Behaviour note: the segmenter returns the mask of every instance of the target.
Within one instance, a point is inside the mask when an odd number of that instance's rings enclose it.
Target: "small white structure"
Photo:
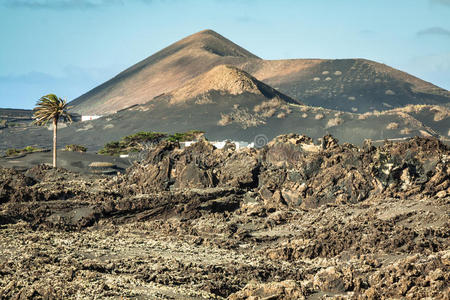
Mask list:
[[[83,115],[81,116],[81,120],[82,122],[87,121],[89,121],[97,119],[103,116],[99,115]]]
[[[211,144],[218,149],[220,149],[224,148],[227,142],[229,142],[235,144],[236,150],[238,150],[244,148],[254,148],[254,144],[253,142],[249,144],[248,142],[240,141],[233,141],[225,140],[223,141],[210,141]],[[185,142],[180,142],[180,146],[183,148],[188,147],[197,142],[198,141],[187,141]]]
[[[188,147],[197,142],[198,141],[186,141],[184,142],[180,142],[180,146],[183,148]]]

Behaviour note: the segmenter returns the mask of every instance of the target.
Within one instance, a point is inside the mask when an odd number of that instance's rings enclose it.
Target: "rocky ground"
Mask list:
[[[315,144],[307,136],[285,135],[275,139],[262,149],[235,150],[231,144],[219,151],[204,140],[182,150],[175,143],[162,142],[148,152],[145,159],[116,176],[84,175],[41,165],[26,170],[0,169],[0,298],[25,299],[104,299],[329,299],[449,299],[450,263],[450,183],[449,148],[433,138],[414,138],[407,141],[375,147],[368,142],[361,148],[339,143],[330,136],[323,137],[321,144]]]

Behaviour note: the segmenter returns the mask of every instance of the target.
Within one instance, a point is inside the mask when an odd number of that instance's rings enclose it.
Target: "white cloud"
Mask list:
[[[432,27],[420,31],[418,32],[417,33],[418,36],[425,36],[429,35],[442,36],[450,37],[450,30],[445,29],[441,27]]]

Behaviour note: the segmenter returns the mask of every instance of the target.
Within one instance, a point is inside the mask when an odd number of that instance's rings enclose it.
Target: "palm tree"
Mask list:
[[[53,127],[53,166],[55,169],[57,165],[56,160],[56,152],[57,130],[58,121],[62,119],[66,121],[72,122],[72,118],[68,111],[69,108],[66,101],[58,97],[54,94],[49,94],[40,98],[36,104],[35,111],[33,117],[35,120],[33,123],[40,126],[45,126],[48,122],[52,121]]]

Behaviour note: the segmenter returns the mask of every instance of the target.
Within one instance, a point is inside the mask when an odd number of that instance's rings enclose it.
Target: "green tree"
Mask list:
[[[64,121],[72,122],[72,118],[68,111],[67,101],[60,98],[53,94],[49,94],[40,98],[36,104],[35,111],[33,117],[35,120],[33,123],[40,126],[45,126],[51,121],[53,125],[53,167],[56,168],[57,166],[56,141],[57,141],[57,125],[61,118]]]

